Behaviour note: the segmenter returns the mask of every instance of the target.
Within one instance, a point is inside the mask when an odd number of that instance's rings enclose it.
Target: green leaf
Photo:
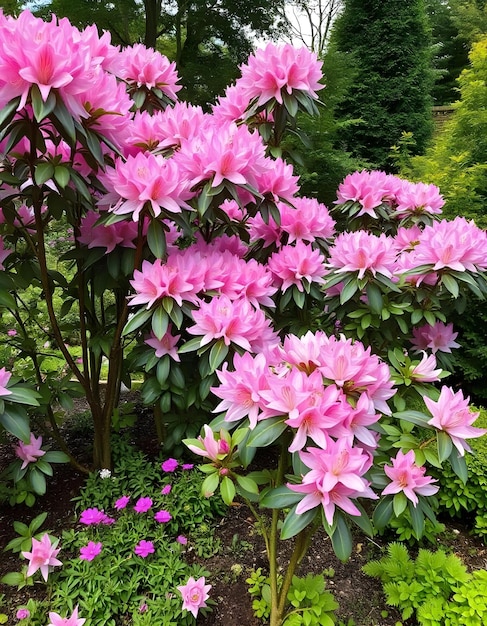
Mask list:
[[[11,586],[16,586],[21,585],[24,581],[24,577],[22,573],[16,572],[10,572],[0,579],[1,583]]]
[[[209,497],[213,495],[218,487],[220,479],[217,468],[214,473],[208,475],[203,482],[201,489],[202,494],[206,497]]]
[[[340,304],[344,304],[353,297],[356,292],[358,288],[358,284],[357,279],[353,278],[347,282],[343,288],[340,294]]]
[[[414,533],[418,539],[423,535],[424,529],[424,516],[420,503],[415,507],[412,502],[408,502],[408,509],[410,514]]]
[[[234,484],[232,480],[228,476],[224,476],[220,484],[220,491],[223,501],[228,505],[232,504],[236,494],[236,489]]]
[[[352,551],[352,537],[350,529],[343,516],[338,514],[336,518],[336,526],[334,531],[331,536],[332,546],[337,557],[343,562],[348,560]]]
[[[157,380],[161,387],[164,385],[169,375],[170,369],[170,358],[168,355],[164,355],[164,357],[160,359],[157,365],[156,372],[156,376]]]
[[[163,307],[159,306],[153,311],[151,323],[152,330],[157,338],[158,340],[162,340],[167,331],[169,323],[169,318],[166,312]]]
[[[18,521],[14,521],[13,526],[16,533],[25,537],[28,536],[29,530],[29,526],[23,523]],[[34,532],[36,531],[31,531]]]
[[[15,116],[18,106],[20,102],[20,96],[19,96],[11,100],[5,105],[0,109],[0,128],[2,128],[10,123]]]
[[[392,416],[396,419],[404,420],[423,427],[428,427],[427,423],[430,418],[422,413],[418,411],[412,411],[395,412]]]
[[[229,346],[225,345],[224,339],[220,339],[212,346],[209,357],[210,373],[212,373],[219,367],[226,357],[229,351]]]
[[[152,219],[147,232],[147,242],[151,251],[157,259],[164,259],[167,250],[165,232],[164,228],[161,222],[155,219]]]
[[[457,281],[448,274],[444,274],[441,279],[441,284],[443,284],[448,291],[452,294],[454,298],[457,298],[459,294],[459,287]]]
[[[258,495],[259,491],[257,484],[250,477],[237,475],[236,477],[238,485],[241,488],[246,492]]]
[[[11,309],[12,310],[16,310],[17,308],[17,304],[14,298],[9,292],[4,290],[0,290],[0,306]]]
[[[446,460],[450,455],[452,451],[453,447],[452,441],[447,433],[443,431],[437,431],[437,440],[438,456],[440,463]]]
[[[285,416],[281,417],[274,417],[263,420],[257,423],[256,427],[250,432],[248,442],[247,440],[247,445],[253,447],[266,447],[272,443],[283,433],[287,426],[284,422],[286,418]]]
[[[30,484],[35,493],[39,495],[44,495],[46,491],[46,481],[44,475],[39,471],[35,468],[32,468],[29,473],[28,476]]]
[[[373,517],[373,522],[375,527],[379,530],[384,529],[387,525],[392,517],[393,511],[393,504],[391,498],[383,498],[378,504],[374,512]]]
[[[301,514],[296,514],[296,504],[287,515],[283,523],[280,536],[283,541],[296,535],[309,525],[315,518],[318,511],[318,506]]]
[[[178,353],[181,354],[191,352],[197,350],[201,347],[201,339],[200,337],[196,337],[186,342],[178,349]]]
[[[368,303],[372,311],[377,314],[381,313],[383,306],[383,301],[382,294],[380,288],[376,284],[372,283],[368,283],[366,287],[366,291]]]
[[[406,496],[403,492],[399,492],[394,495],[393,499],[393,503],[394,515],[398,518],[403,513],[407,506],[408,500]]]
[[[30,437],[30,430],[29,421],[27,415],[24,413],[16,411],[14,407],[9,407],[8,411],[4,412],[0,417],[0,424],[10,433],[15,437],[23,441],[29,441]]]
[[[57,184],[63,189],[67,186],[70,180],[70,173],[68,168],[64,166],[56,166],[54,170],[54,178]]]
[[[152,317],[152,311],[145,309],[141,309],[131,316],[128,321],[123,330],[122,336],[125,336],[129,334],[139,328],[148,320]]]
[[[21,384],[16,384],[8,388],[11,392],[6,398],[9,402],[13,402],[21,404],[25,404],[31,406],[39,406],[39,400],[40,396],[38,392],[28,387]]]
[[[303,494],[290,490],[285,484],[280,486],[266,491],[260,501],[262,507],[274,509],[282,509],[287,508],[296,504],[303,498]]]
[[[45,521],[47,517],[47,512],[43,512],[34,518],[29,525],[29,529],[31,534],[34,534],[42,525]]]
[[[32,107],[36,121],[40,122],[48,116],[54,109],[56,105],[56,97],[53,91],[51,90],[46,100],[44,101],[37,85],[32,85],[30,94],[31,98]]]
[[[468,470],[464,456],[460,456],[456,448],[453,448],[449,458],[449,461],[454,472],[462,481],[465,485],[467,483],[468,475]]]
[[[35,168],[34,178],[37,185],[41,186],[47,181],[53,178],[54,172],[54,167],[52,163],[46,162],[42,162],[37,164]]]

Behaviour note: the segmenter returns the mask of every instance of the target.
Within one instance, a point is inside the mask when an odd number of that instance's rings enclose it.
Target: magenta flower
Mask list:
[[[128,504],[130,500],[130,496],[122,496],[121,498],[117,499],[113,507],[117,510],[121,510],[125,508]]]
[[[176,539],[177,542],[182,545],[187,545],[188,541],[188,540],[185,536],[181,535],[179,535]]]
[[[447,324],[438,321],[432,326],[427,324],[417,328],[413,328],[413,338],[411,342],[418,352],[429,349],[435,354],[438,351],[447,353],[451,353],[451,350],[460,346],[455,340],[459,332],[453,332],[453,323]]]
[[[152,506],[153,502],[151,498],[149,497],[143,497],[139,498],[135,506],[134,507],[134,511],[138,513],[143,513],[148,511]]]
[[[145,339],[145,343],[155,349],[155,355],[158,359],[168,354],[174,361],[180,362],[180,358],[177,351],[177,344],[181,335],[172,336],[170,327],[163,337],[159,340],[152,331]]]
[[[162,488],[161,493],[163,495],[168,495],[171,491],[172,487],[171,484],[167,484]]]
[[[103,510],[99,510],[95,507],[83,510],[80,516],[80,523],[86,525],[96,525],[104,522],[107,517]]]
[[[185,463],[184,465],[183,463],[181,467],[183,471],[187,471],[192,469],[194,468],[194,464],[190,463]]]
[[[7,335],[13,337],[17,335],[17,331],[14,329],[10,329],[7,331]]]
[[[392,466],[385,465],[383,469],[392,482],[382,491],[382,495],[393,494],[403,492],[416,508],[418,501],[417,494],[428,496],[435,494],[440,488],[436,485],[431,484],[437,481],[429,476],[425,476],[426,468],[418,466],[415,462],[414,450],[410,450],[406,455],[400,449],[396,456],[392,461]]]
[[[31,463],[35,463],[38,458],[42,457],[45,453],[45,451],[41,449],[42,441],[42,435],[36,438],[33,433],[30,433],[30,443],[26,444],[19,439],[19,445],[15,448],[15,452],[18,458],[20,458],[23,462],[21,468],[22,470]],[[0,391],[0,395],[4,395]],[[1,369],[0,371],[0,377],[1,375]]]
[[[155,549],[152,541],[141,540],[136,546],[134,550],[135,554],[142,557],[142,558],[146,558],[149,554],[154,553]]]
[[[31,552],[22,552],[22,555],[29,560],[29,564],[27,572],[27,577],[31,576],[39,569],[44,580],[47,581],[49,571],[49,567],[63,565],[56,557],[60,550],[59,548],[56,548],[57,540],[53,545],[47,533],[42,536],[40,541],[32,537],[32,547]]]
[[[86,619],[84,618],[78,618],[78,606],[76,606],[73,611],[71,617],[67,618],[68,617],[63,618],[58,614],[54,612],[50,612],[49,615],[50,623],[46,626],[81,626],[85,623]]]
[[[211,585],[205,585],[205,578],[203,577],[196,580],[192,577],[190,577],[185,585],[181,585],[177,587],[178,591],[182,594],[183,602],[182,609],[191,612],[196,619],[199,609],[207,607],[206,601],[209,597],[209,590],[211,589]]]
[[[174,472],[177,468],[179,464],[177,460],[173,458],[169,458],[161,464],[161,468],[164,472],[168,472],[169,473]]]
[[[96,543],[91,541],[85,546],[80,549],[80,560],[90,561],[94,560],[94,558],[100,554],[102,550],[102,543],[100,542]]]
[[[433,417],[428,423],[438,429],[447,432],[460,455],[464,457],[465,451],[472,451],[464,439],[478,437],[487,433],[487,430],[472,426],[473,422],[477,419],[479,412],[471,412],[468,405],[469,398],[464,399],[463,394],[461,390],[455,393],[450,387],[442,386],[438,401],[436,402],[425,396],[423,398],[426,405]]]
[[[16,613],[16,618],[19,620],[28,619],[26,618],[30,617],[30,612],[29,610],[25,608],[20,608],[22,609],[18,609]]]
[[[155,521],[159,523],[165,523],[169,522],[172,518],[172,516],[169,512],[165,510],[161,510],[156,513],[154,517]]]

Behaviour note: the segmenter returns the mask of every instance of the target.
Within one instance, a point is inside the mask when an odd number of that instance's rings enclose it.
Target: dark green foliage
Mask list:
[[[389,155],[391,146],[398,142],[403,132],[412,132],[415,140],[415,151],[421,154],[430,136],[432,128],[430,95],[433,77],[431,69],[431,47],[426,15],[422,0],[417,0],[405,3],[401,0],[372,0],[365,3],[360,0],[346,0],[344,12],[335,24],[332,40],[337,49],[347,56],[351,83],[337,109],[338,116],[346,120],[356,122],[342,128],[339,134],[343,148],[354,156],[366,159],[379,168],[389,170],[393,167]]]

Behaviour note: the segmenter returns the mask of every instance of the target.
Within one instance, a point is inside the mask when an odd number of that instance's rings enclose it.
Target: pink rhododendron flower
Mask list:
[[[431,215],[443,213],[441,209],[445,203],[444,199],[440,194],[439,188],[432,184],[418,183],[403,180],[401,186],[398,188],[395,199],[397,217],[403,217],[409,215],[426,213]]]
[[[30,463],[34,463],[45,454],[45,451],[41,449],[42,443],[42,435],[36,438],[33,433],[30,433],[30,443],[26,444],[19,440],[19,445],[15,449],[16,456],[23,461],[21,468],[22,469],[26,468]],[[8,373],[8,378],[10,378],[10,373]],[[0,376],[2,371],[0,370]],[[1,395],[7,395],[5,394],[0,394]]]
[[[169,522],[172,518],[172,516],[169,512],[165,510],[161,510],[156,513],[154,517],[155,521],[159,523],[165,523]]]
[[[249,106],[249,98],[246,94],[244,88],[238,84],[234,84],[226,87],[225,91],[223,96],[218,96],[217,103],[213,105],[212,112],[214,119],[223,123],[236,122],[240,122],[244,120],[246,116],[246,112]]]
[[[170,458],[166,460],[161,464],[161,469],[165,472],[170,473],[175,471],[179,465],[179,463],[176,459],[172,458]]]
[[[459,332],[453,332],[453,323],[447,324],[438,321],[432,326],[427,324],[417,328],[413,328],[413,338],[411,342],[418,352],[430,349],[434,354],[438,351],[447,353],[451,353],[451,349],[461,347],[455,340]]]
[[[78,618],[78,606],[76,606],[73,611],[71,617],[67,618],[68,617],[63,618],[58,614],[54,612],[50,612],[49,615],[50,623],[46,626],[81,626],[85,623],[86,619],[84,618]]]
[[[138,513],[143,513],[148,511],[152,506],[153,502],[151,498],[149,497],[142,497],[137,500],[137,501],[134,507],[134,511]]]
[[[177,351],[177,343],[181,336],[181,335],[172,336],[171,332],[172,328],[170,325],[167,331],[163,337],[159,340],[153,332],[144,340],[146,344],[155,349],[155,355],[158,359],[168,354],[174,361],[180,362],[180,358]]]
[[[85,525],[96,525],[104,522],[107,517],[103,510],[99,510],[95,507],[89,508],[82,511],[79,522]]]
[[[30,612],[29,610],[25,608],[20,608],[22,609],[18,609],[16,613],[16,619],[20,620],[27,619],[29,616],[30,618]]]
[[[11,373],[6,370],[3,366],[0,370],[0,396],[6,396],[12,393],[8,388],[7,390],[7,385],[11,377]],[[32,442],[32,435],[31,437],[31,445],[35,445],[37,444]],[[38,447],[40,447],[40,443]],[[41,442],[42,444],[42,437]]]
[[[114,509],[120,510],[125,509],[128,504],[130,500],[130,496],[122,496],[121,498],[117,499],[114,505]]]
[[[171,491],[172,487],[171,484],[166,484],[161,491],[161,494],[164,495],[168,495]]]
[[[349,202],[357,202],[362,206],[356,217],[367,215],[374,219],[378,218],[375,209],[385,202],[390,202],[391,199],[395,197],[395,191],[400,185],[402,181],[396,177],[381,171],[364,171],[355,172],[346,176],[342,183],[339,186],[335,203],[339,205]]]
[[[329,339],[323,332],[319,331],[315,333],[308,331],[307,333],[299,337],[295,335],[287,335],[284,340],[283,345],[279,349],[280,354],[286,362],[300,370],[310,374],[323,364],[322,348],[329,343]]]
[[[273,253],[268,262],[268,266],[274,277],[276,283],[283,292],[294,285],[302,292],[305,290],[304,284],[311,283],[323,284],[326,271],[324,264],[325,259],[319,250],[313,250],[311,246],[306,244],[302,241],[296,241],[294,246],[288,245],[284,246],[277,252]]]
[[[182,609],[191,612],[196,619],[199,609],[207,607],[206,601],[209,597],[209,590],[211,589],[211,585],[205,585],[205,577],[200,577],[197,581],[192,577],[190,577],[185,585],[181,585],[177,587],[178,591],[182,594],[183,602]]]
[[[287,243],[292,243],[296,241],[302,241],[308,243],[314,242],[317,238],[324,239],[330,238],[334,233],[335,222],[332,218],[326,206],[313,198],[299,197],[292,199],[293,207],[283,203],[278,204],[281,215],[281,231],[288,234],[288,239]]]
[[[384,467],[385,474],[393,481],[388,484],[382,492],[382,495],[393,494],[403,492],[416,508],[416,506],[419,500],[417,494],[426,496],[430,496],[434,494],[439,490],[438,486],[431,484],[438,481],[429,476],[425,476],[426,468],[418,466],[415,462],[414,450],[410,450],[406,455],[400,449],[396,456],[392,461],[392,466],[386,465]]]
[[[365,231],[343,232],[336,237],[330,251],[330,255],[326,266],[333,269],[338,273],[351,272],[358,272],[358,278],[363,278],[367,272],[374,276],[379,273],[389,278],[393,276],[396,257],[396,252],[393,239],[383,234],[377,236]]]
[[[421,382],[435,382],[441,379],[439,377],[443,370],[439,369],[435,369],[436,365],[436,359],[434,355],[428,355],[424,352],[421,360],[418,364],[411,367],[408,373],[408,376],[411,380]]]
[[[152,541],[141,540],[135,547],[134,551],[137,555],[143,557],[141,558],[145,558],[150,554],[154,553],[155,549]]]
[[[293,175],[293,167],[280,158],[275,159],[267,158],[267,166],[257,175],[257,190],[265,197],[275,202],[282,200],[293,201],[295,195],[299,190],[298,183],[299,177]]]
[[[86,545],[88,546],[81,547],[80,552],[80,560],[91,561],[95,558],[100,554],[102,550],[102,543],[100,542],[96,543],[91,541]]]
[[[22,552],[22,555],[29,560],[29,565],[27,571],[27,577],[31,576],[38,570],[40,570],[42,576],[45,581],[47,581],[49,571],[49,567],[63,565],[56,557],[60,550],[60,548],[56,548],[57,540],[53,545],[47,533],[42,536],[40,541],[32,537],[32,545],[31,552]]]
[[[295,48],[289,44],[278,46],[272,43],[268,43],[265,48],[257,49],[254,54],[250,56],[246,64],[240,67],[242,76],[236,83],[250,101],[257,97],[259,106],[274,98],[279,104],[283,104],[283,93],[292,94],[294,90],[304,92],[312,98],[318,98],[316,92],[325,86],[319,83],[322,76],[321,70],[322,62],[317,60],[316,55],[305,47]]]
[[[131,248],[135,248],[134,242],[137,237],[137,224],[133,222],[128,222],[122,221],[111,225],[95,224],[101,215],[94,211],[89,211],[82,219],[80,225],[80,233],[77,240],[91,249],[98,247],[106,248],[107,254],[113,251],[117,246]]]
[[[200,436],[198,438],[198,445],[186,443],[187,447],[195,454],[211,459],[213,461],[219,461],[227,455],[230,449],[229,443],[225,437],[223,431],[220,432],[220,438],[216,440],[215,435],[209,425],[205,424],[203,427],[205,435],[204,437]]]
[[[469,397],[465,399],[461,390],[455,393],[451,388],[444,386],[441,389],[440,396],[437,402],[425,396],[423,398],[426,405],[433,418],[427,423],[439,430],[444,431],[448,434],[458,451],[460,456],[464,456],[465,451],[471,452],[471,450],[465,439],[478,437],[487,433],[487,430],[472,426],[473,422],[477,419],[479,412],[471,412],[468,405]]]

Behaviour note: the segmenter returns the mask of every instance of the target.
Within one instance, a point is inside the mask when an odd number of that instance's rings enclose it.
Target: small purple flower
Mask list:
[[[182,545],[186,545],[188,542],[188,538],[183,535],[179,535],[176,539],[176,541]]]
[[[82,511],[80,518],[80,523],[86,525],[95,525],[99,524],[103,522],[106,516],[103,510],[99,510],[95,507],[89,508]]]
[[[24,608],[21,608],[17,610],[16,614],[16,618],[19,620],[21,620],[26,619],[30,617],[30,612],[28,609]]]
[[[164,495],[168,495],[171,491],[172,487],[171,484],[166,484],[161,491],[161,494]]]
[[[104,515],[103,519],[101,521],[102,524],[107,525],[112,525],[116,523],[116,519],[108,516],[109,515]]]
[[[190,470],[194,468],[194,464],[188,463],[182,465],[182,470]]]
[[[155,514],[154,519],[159,523],[165,523],[169,522],[172,518],[172,516],[169,512],[165,510],[161,510]]]
[[[122,496],[115,502],[114,507],[116,510],[120,510],[125,509],[131,498],[128,496]]]
[[[139,607],[139,611],[140,613],[144,613],[147,612],[148,608],[148,606],[144,601]]]
[[[17,335],[17,331],[15,329],[11,329],[7,331],[7,335],[12,337]],[[23,610],[28,612],[27,609],[21,609]],[[20,619],[25,619],[23,618],[17,618]]]
[[[135,506],[134,507],[134,511],[138,513],[143,513],[148,511],[152,506],[152,499],[149,497],[142,497],[140,498],[139,498]]]
[[[136,546],[134,550],[137,555],[143,557],[141,558],[146,558],[149,554],[154,553],[155,549],[152,541],[141,540]]]
[[[91,541],[85,547],[80,548],[80,559],[87,561],[93,561],[95,557],[101,553],[102,547],[102,543],[100,542],[96,543]]]
[[[179,464],[177,460],[172,458],[169,458],[161,464],[161,467],[164,472],[174,472],[178,466]]]

